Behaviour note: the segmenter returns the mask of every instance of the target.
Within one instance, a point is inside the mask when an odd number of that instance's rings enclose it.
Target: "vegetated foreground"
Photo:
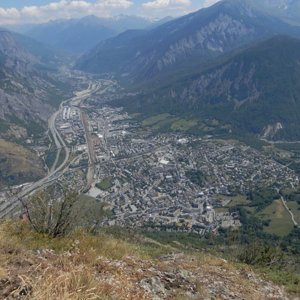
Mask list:
[[[172,246],[163,245],[148,238],[135,235],[130,237],[130,241],[105,232],[94,235],[78,231],[67,237],[51,239],[44,235],[37,234],[33,232],[23,224],[1,222],[0,227],[0,299],[134,299],[298,299],[286,294],[281,288],[256,275],[248,265],[235,265],[225,260],[200,251],[189,252],[180,247],[179,243]]]

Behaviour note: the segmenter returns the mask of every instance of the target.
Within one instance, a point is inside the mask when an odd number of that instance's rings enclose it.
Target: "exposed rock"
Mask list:
[[[271,139],[275,136],[278,131],[284,128],[282,124],[283,123],[278,122],[277,123],[272,125],[270,124],[263,129],[262,137],[265,139]]]

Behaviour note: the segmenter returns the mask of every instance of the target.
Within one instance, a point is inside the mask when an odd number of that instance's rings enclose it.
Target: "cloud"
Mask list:
[[[187,14],[189,11],[189,7],[191,6],[192,2],[191,0],[153,0],[147,2],[142,5],[142,14],[147,15],[151,15],[154,17],[156,16],[163,17],[167,15],[171,15],[176,16]]]
[[[0,25],[31,23],[42,23],[57,19],[79,18],[91,14],[101,17],[106,17],[122,13],[138,14],[145,17],[160,18],[168,15],[177,16],[183,15],[204,7],[207,7],[219,1],[220,0],[92,0],[59,0],[57,1],[53,0],[50,3],[42,5],[29,5],[19,9],[15,8],[0,8]],[[144,2],[142,5],[140,1]]]
[[[52,2],[48,4],[39,6],[26,6],[20,9],[10,8],[5,9],[0,7],[0,24],[32,23],[37,23],[46,22],[53,19],[68,18],[73,18],[80,17],[91,14],[99,16],[109,16],[112,12],[127,9],[134,4],[131,0],[98,0],[93,3],[83,0],[61,0],[58,2]]]
[[[150,1],[143,4],[144,9],[145,8],[156,9],[168,8],[169,9],[175,7],[173,8],[177,8],[181,6],[187,6],[191,5],[191,1],[189,0],[153,0],[155,1]]]

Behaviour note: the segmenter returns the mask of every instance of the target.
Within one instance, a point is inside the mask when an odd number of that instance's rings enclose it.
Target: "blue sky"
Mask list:
[[[103,17],[106,17],[121,14],[125,14],[130,15],[134,14],[151,18],[161,18],[167,16],[177,16],[185,14],[210,5],[219,0],[51,0],[0,0],[0,25],[30,23],[40,23],[52,20],[66,18],[77,18],[92,14]]]
[[[45,4],[50,2],[52,1],[40,0],[41,1],[37,0],[33,1],[27,0],[0,0],[0,7],[7,8],[13,7],[18,8],[24,7],[26,5],[40,5]]]

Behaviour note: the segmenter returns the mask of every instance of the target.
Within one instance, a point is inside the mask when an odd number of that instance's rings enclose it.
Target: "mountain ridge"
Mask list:
[[[168,69],[173,68],[190,60],[200,61],[204,62],[209,59],[242,46],[268,37],[280,33],[288,33],[300,36],[300,28],[292,26],[274,17],[255,9],[242,1],[232,1],[226,0],[214,5],[166,23],[154,29],[142,32],[137,35],[125,38],[123,34],[102,42],[95,48],[81,57],[75,67],[84,71],[95,73],[112,72],[134,80],[147,80]]]
[[[39,138],[43,134],[46,129],[47,121],[50,116],[55,110],[61,96],[64,83],[63,81],[59,82],[55,75],[56,71],[47,59],[52,57],[52,63],[56,64],[57,60],[54,53],[51,50],[44,52],[45,48],[39,48],[40,44],[20,35],[3,30],[0,33],[0,137],[1,141],[0,148],[0,160],[2,160],[2,168],[7,174],[0,172],[0,185],[4,184],[19,184],[32,179],[36,180],[44,175],[43,163],[40,158],[27,147],[26,140]],[[10,145],[13,149],[11,152],[6,150],[10,148],[6,145]],[[39,53],[39,57],[35,56]]]
[[[297,120],[300,116],[300,86],[297,80],[300,76],[299,66],[300,60],[300,40],[288,36],[280,35],[266,40],[234,53],[232,56],[228,56],[204,70],[195,70],[189,74],[180,77],[166,84],[162,83],[155,88],[144,89],[144,93],[139,94],[135,97],[129,97],[116,102],[119,105],[123,105],[129,109],[144,112],[160,113],[165,112],[184,115],[190,114],[201,119],[206,118],[216,119],[231,125],[230,129],[236,132],[246,132],[261,136],[265,128],[281,124],[271,139],[299,139]]]
[[[66,19],[51,21],[47,23],[32,25],[26,30],[21,30],[21,32],[37,40],[50,45],[56,48],[61,49],[70,53],[78,55],[93,48],[96,44],[105,39],[110,38],[126,30],[135,29],[143,29],[149,27],[154,27],[171,19],[168,18],[156,21],[136,16],[119,15],[114,17],[101,18],[94,15],[89,15],[78,19]]]

